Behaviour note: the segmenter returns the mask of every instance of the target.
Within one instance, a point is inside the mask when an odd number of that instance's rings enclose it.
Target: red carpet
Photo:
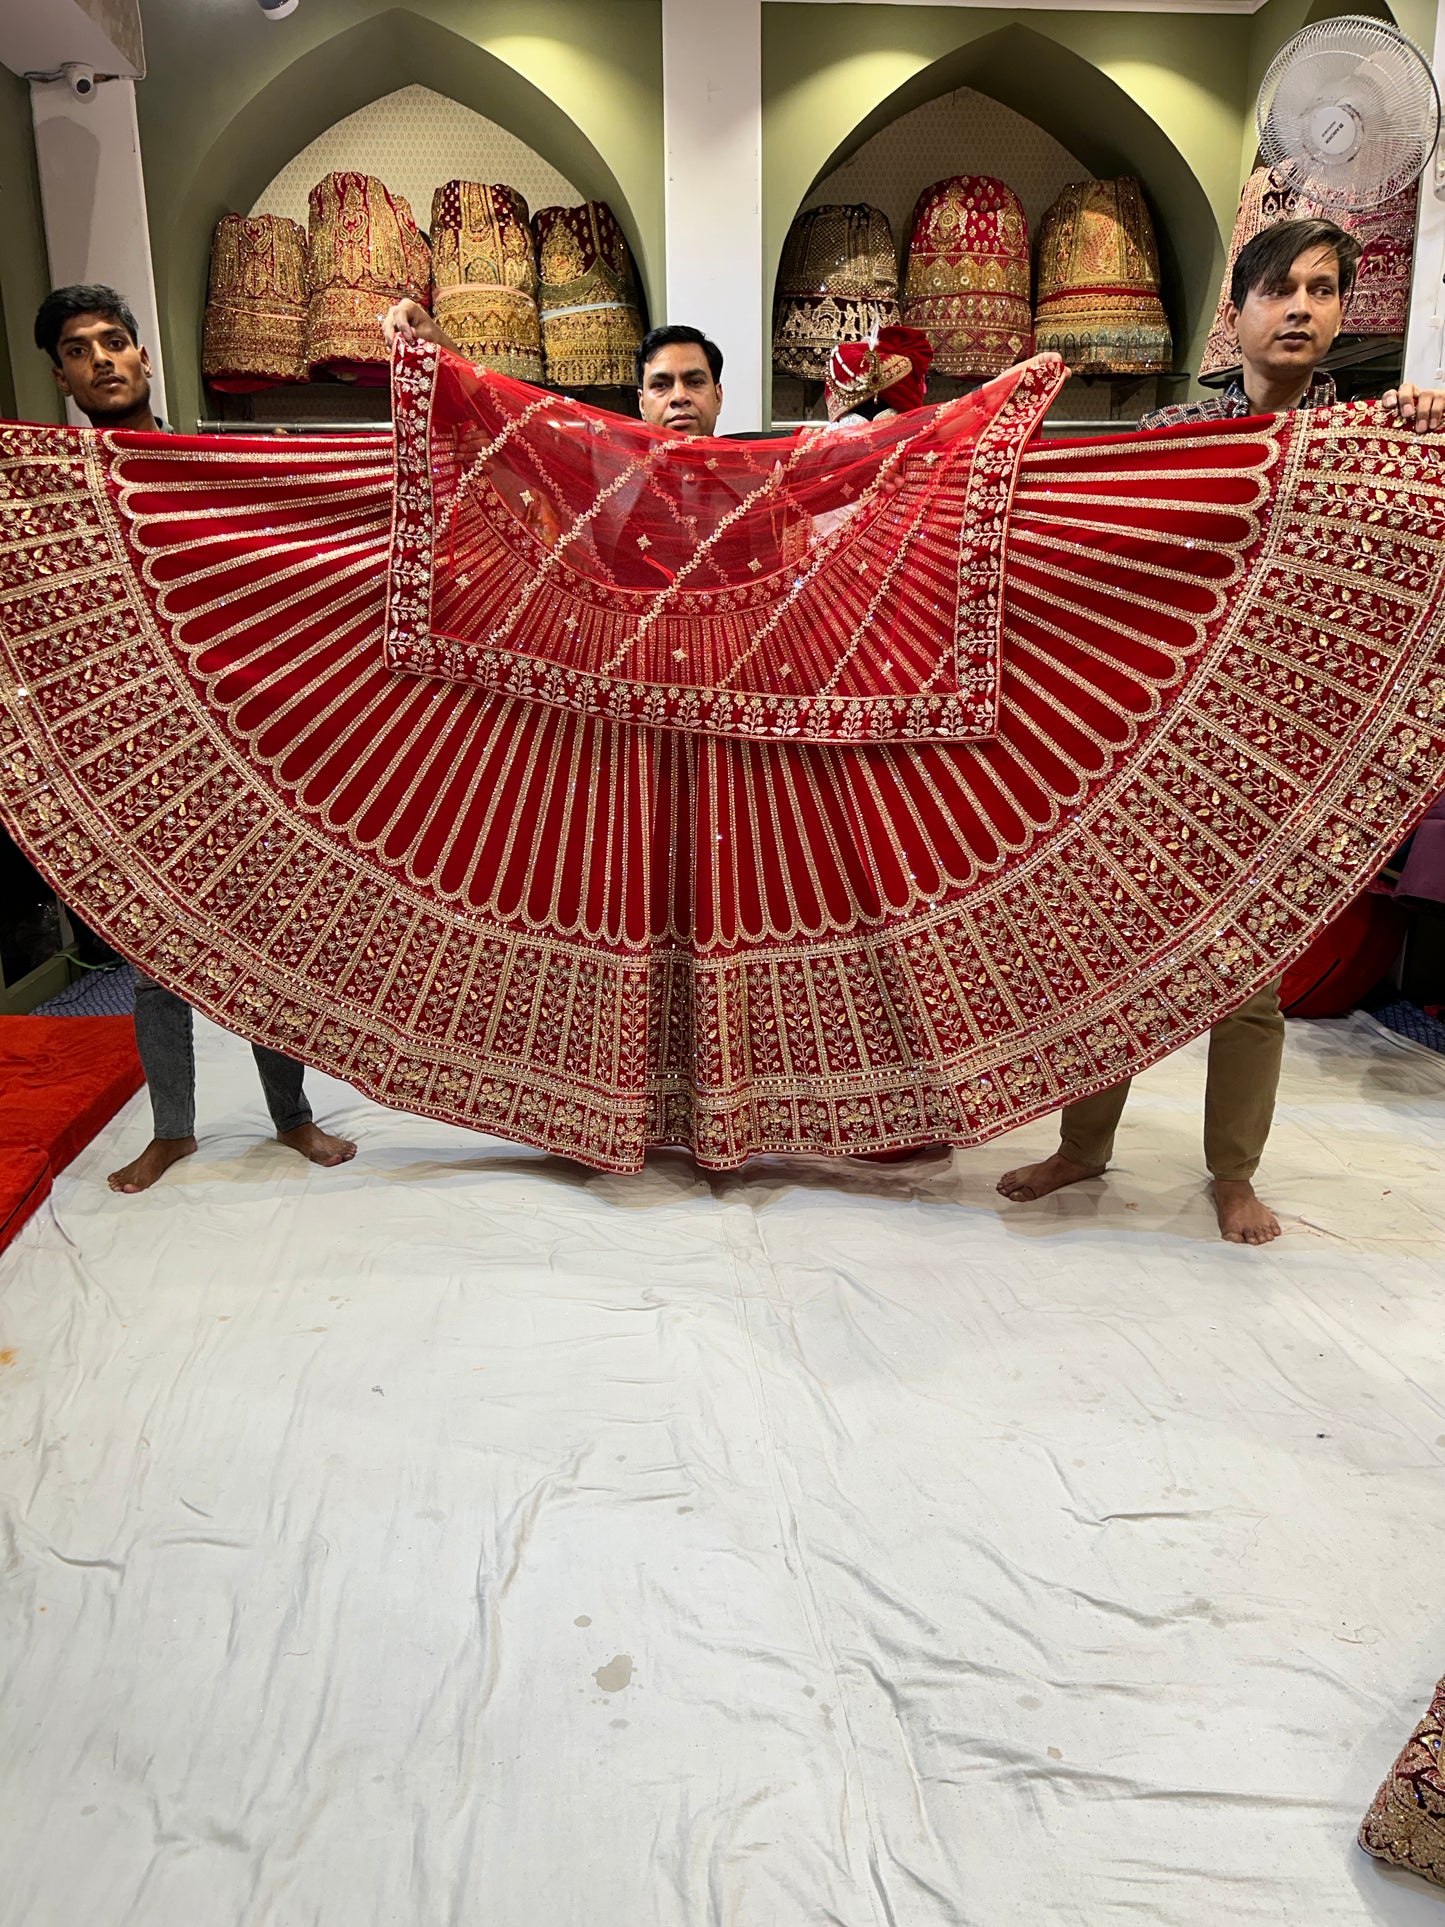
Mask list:
[[[54,1179],[144,1082],[135,1047],[132,1021],[126,1017],[67,1018],[7,1017],[0,1020],[0,1248],[7,1244],[47,1195]]]

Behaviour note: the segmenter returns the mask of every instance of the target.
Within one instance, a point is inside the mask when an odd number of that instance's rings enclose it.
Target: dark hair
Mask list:
[[[650,360],[664,348],[673,345],[694,345],[702,348],[714,382],[720,382],[723,368],[723,355],[717,345],[698,329],[683,324],[654,327],[644,337],[636,353],[636,383],[639,389],[643,386],[646,367]]]
[[[1337,258],[1341,300],[1346,299],[1352,290],[1361,253],[1361,243],[1332,221],[1322,218],[1285,220],[1262,230],[1240,250],[1233,267],[1230,284],[1230,299],[1235,308],[1242,308],[1249,292],[1279,284],[1300,255],[1324,249],[1332,250]]]
[[[130,307],[115,289],[101,284],[76,284],[53,290],[43,299],[36,316],[34,331],[35,345],[47,353],[56,366],[60,365],[58,347],[63,328],[68,321],[83,314],[98,314],[124,327],[135,345],[139,345],[138,323]]]

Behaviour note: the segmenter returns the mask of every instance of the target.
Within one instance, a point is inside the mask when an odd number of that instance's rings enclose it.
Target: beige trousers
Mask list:
[[[1213,1177],[1226,1180],[1252,1179],[1264,1149],[1275,1105],[1285,1027],[1279,1001],[1279,981],[1273,982],[1211,1029],[1205,1090],[1204,1147],[1207,1168]],[[1060,1151],[1068,1158],[1092,1169],[1107,1166],[1113,1155],[1115,1134],[1131,1085],[1126,1082],[1063,1108]]]

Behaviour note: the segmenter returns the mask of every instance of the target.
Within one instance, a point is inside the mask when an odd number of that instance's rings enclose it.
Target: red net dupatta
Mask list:
[[[1371,404],[1024,451],[1006,531],[996,729],[981,741],[813,743],[655,726],[389,666],[382,637],[394,466],[389,439],[220,440],[13,427],[0,434],[0,809],[13,834],[81,915],[159,980],[225,1025],[341,1077],[382,1101],[630,1171],[653,1144],[683,1145],[718,1168],[760,1151],[834,1153],[986,1139],[1146,1067],[1275,978],[1358,891],[1438,792],[1445,761],[1443,438],[1404,436]]]
[[[627,722],[750,739],[850,743],[984,738],[997,729],[1003,574],[1009,516],[1023,447],[1064,379],[1057,357],[1015,368],[966,400],[901,416],[870,433],[742,441],[682,438],[485,372],[425,342],[400,348],[394,378],[398,484],[385,635],[391,666]]]

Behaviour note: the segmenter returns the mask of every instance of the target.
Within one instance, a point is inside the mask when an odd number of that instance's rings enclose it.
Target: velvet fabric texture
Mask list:
[[[1033,353],[1029,232],[1022,204],[1006,183],[984,176],[958,176],[936,182],[919,197],[912,219],[903,301],[902,321],[925,332],[934,346],[934,372],[954,377],[989,378]]]
[[[129,1017],[66,1018],[25,1016],[0,1018],[0,1248],[9,1240],[48,1194],[52,1182],[144,1082]]]
[[[679,440],[475,370],[423,343],[398,355],[392,438],[210,439],[19,427],[0,431],[0,805],[15,837],[91,924],[150,973],[219,1021],[393,1103],[626,1171],[663,1143],[725,1168],[759,1151],[847,1152],[981,1141],[1144,1069],[1278,977],[1360,890],[1436,796],[1445,750],[1443,437],[1406,435],[1371,405],[1199,424],[1088,443],[1019,445],[1007,410],[1045,403],[1057,362],[1008,378],[1000,390],[835,437],[838,473],[795,438],[736,444]],[[988,708],[960,736],[961,676],[994,632],[998,658],[972,695]],[[785,625],[830,574],[828,638]],[[728,547],[746,471],[758,543]],[[899,645],[874,649],[873,613]]]
[[[307,374],[305,333],[307,312],[306,235],[298,223],[272,214],[250,217],[228,214],[219,221],[213,238],[203,340],[202,370],[209,385],[223,392],[242,393],[305,381]]]

